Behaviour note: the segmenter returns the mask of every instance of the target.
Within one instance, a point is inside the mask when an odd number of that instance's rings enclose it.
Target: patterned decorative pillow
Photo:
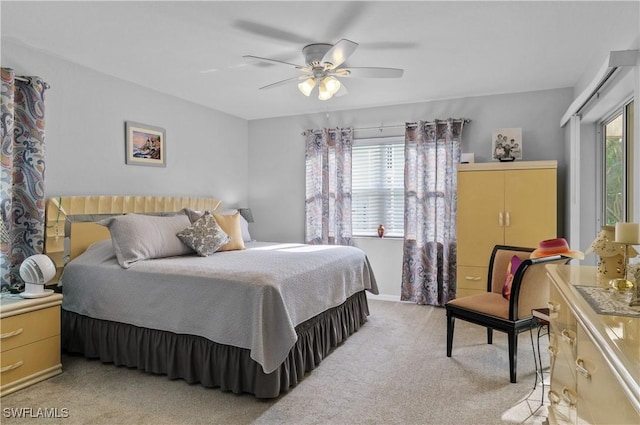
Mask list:
[[[202,216],[185,229],[176,234],[187,246],[195,250],[199,256],[209,256],[217,251],[231,240],[228,234],[223,231],[209,211],[206,211]]]
[[[518,256],[514,255],[511,259],[507,267],[507,272],[505,282],[502,293],[504,298],[508,300],[510,299],[511,288],[515,273],[520,265],[521,265],[522,261]]]
[[[241,214],[239,218],[242,235],[242,240],[245,242],[251,242],[252,240],[251,236],[249,232],[248,223],[246,219],[242,216]],[[192,223],[194,222],[202,216],[204,212],[202,211],[196,211],[188,208],[184,208],[180,211],[188,216]],[[219,212],[215,212],[215,215],[227,216],[227,215],[231,216],[237,213],[239,211],[236,209],[229,209]]]

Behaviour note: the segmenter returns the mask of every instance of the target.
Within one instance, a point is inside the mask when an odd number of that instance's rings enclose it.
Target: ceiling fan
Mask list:
[[[326,101],[335,95],[340,96],[346,94],[346,89],[338,78],[401,78],[405,70],[396,68],[366,67],[340,67],[353,54],[359,45],[352,41],[343,38],[334,45],[323,43],[316,43],[305,46],[302,50],[305,60],[305,65],[299,65],[283,61],[250,55],[242,56],[246,58],[253,59],[265,62],[293,67],[304,74],[276,82],[260,88],[261,89],[268,89],[298,82],[298,89],[306,96],[310,96],[315,87],[318,86],[318,98]]]

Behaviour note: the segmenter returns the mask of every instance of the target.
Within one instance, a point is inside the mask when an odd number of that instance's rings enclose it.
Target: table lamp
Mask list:
[[[609,283],[614,288],[620,291],[628,290],[636,287],[635,293],[638,285],[627,279],[627,274],[629,257],[628,252],[629,245],[636,245],[640,244],[640,227],[638,223],[617,222],[615,226],[615,231],[614,242],[620,244],[624,245],[623,253],[624,257],[623,264],[623,270],[622,277],[611,279]]]

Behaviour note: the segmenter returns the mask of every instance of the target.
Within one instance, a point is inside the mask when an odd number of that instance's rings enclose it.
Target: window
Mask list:
[[[377,236],[378,225],[383,224],[385,228],[385,236],[394,237],[404,237],[404,136],[371,139],[362,139],[354,140],[352,151],[352,231],[354,236]]]
[[[602,123],[603,151],[603,224],[612,226],[617,222],[627,221],[630,205],[630,183],[633,170],[630,160],[630,151],[632,143],[633,115],[633,101],[627,103],[610,117]]]

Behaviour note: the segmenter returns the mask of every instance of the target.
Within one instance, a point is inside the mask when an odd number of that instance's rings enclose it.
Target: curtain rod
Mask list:
[[[406,128],[406,126],[414,127],[419,124],[416,122],[407,122],[409,123],[394,125],[389,125],[385,126],[383,125],[376,127],[353,128],[353,132],[354,131],[381,130],[391,128]],[[453,119],[452,122],[459,122],[468,123],[472,121],[469,119]],[[425,124],[434,124],[438,122],[446,121],[448,120],[441,120],[437,119],[437,120],[429,122],[425,122]]]
[[[627,50],[623,51],[611,51],[597,73],[594,79],[579,96],[575,98],[561,119],[560,126],[562,127],[568,122],[572,115],[580,114],[582,111],[593,98],[599,96],[599,91],[618,70],[623,67],[634,67],[637,62],[639,55],[639,50]]]
[[[408,126],[413,127],[417,126],[418,122],[408,122],[404,124],[386,125],[382,125],[377,127],[373,127],[353,128],[353,131],[359,131],[378,130],[382,132],[385,129],[401,128],[405,128]],[[462,122],[465,124],[470,123],[472,119],[461,118],[463,119],[453,119],[453,122]],[[438,122],[446,121],[448,120],[438,120],[427,122],[424,124],[434,124]],[[337,129],[329,129],[330,132],[335,132]],[[321,131],[319,130],[315,130],[314,133]],[[306,132],[303,132],[302,135],[306,135]]]

